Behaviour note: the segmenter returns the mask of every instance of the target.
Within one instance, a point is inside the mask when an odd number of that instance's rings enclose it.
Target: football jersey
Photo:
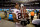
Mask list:
[[[21,11],[17,9],[13,9],[13,12],[11,12],[16,14],[16,19],[18,19],[18,13],[21,13]]]

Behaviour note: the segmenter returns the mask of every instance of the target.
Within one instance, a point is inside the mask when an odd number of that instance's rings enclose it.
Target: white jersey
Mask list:
[[[11,12],[16,14],[16,19],[18,19],[18,13],[22,12],[21,11],[17,9],[13,9],[13,12]]]

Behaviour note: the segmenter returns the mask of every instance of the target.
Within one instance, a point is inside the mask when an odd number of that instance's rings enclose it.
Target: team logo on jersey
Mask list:
[[[21,17],[21,13],[18,13],[18,19],[22,18]]]
[[[15,12],[18,13],[18,12],[19,11]]]

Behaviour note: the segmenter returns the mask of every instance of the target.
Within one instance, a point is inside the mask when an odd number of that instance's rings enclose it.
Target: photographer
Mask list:
[[[40,27],[40,19],[36,19],[32,21],[32,24],[36,27]]]

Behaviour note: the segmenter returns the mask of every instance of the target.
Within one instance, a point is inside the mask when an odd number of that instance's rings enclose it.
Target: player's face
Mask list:
[[[19,5],[14,6],[18,9],[19,9]]]

